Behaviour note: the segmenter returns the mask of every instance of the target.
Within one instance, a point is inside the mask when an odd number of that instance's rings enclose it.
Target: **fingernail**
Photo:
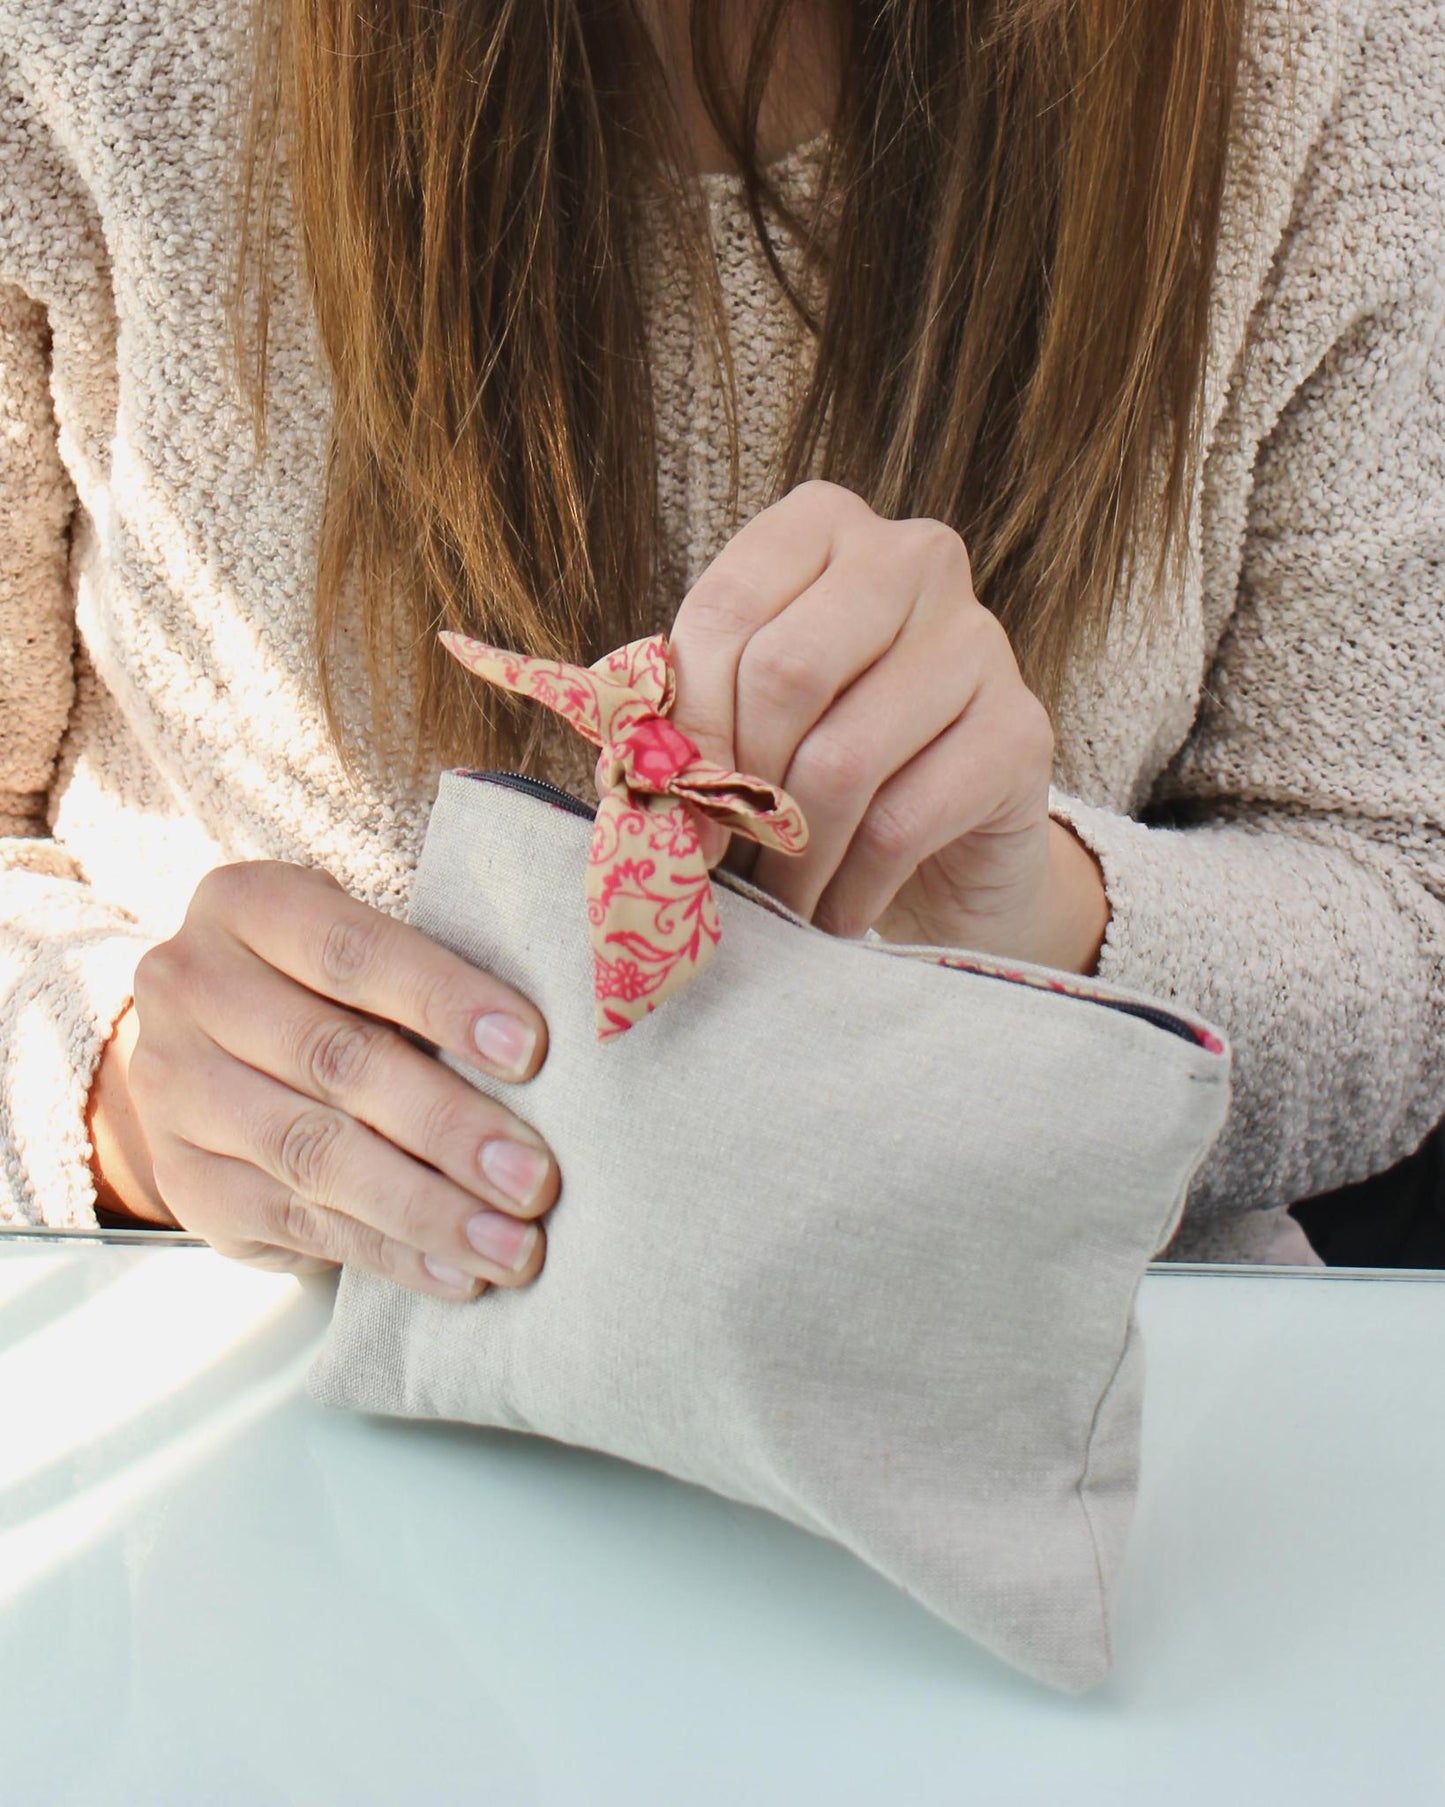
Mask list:
[[[496,1213],[478,1213],[467,1222],[466,1231],[469,1241],[478,1254],[511,1272],[523,1267],[529,1258],[538,1235],[536,1227]]]
[[[480,1165],[487,1177],[518,1204],[525,1207],[535,1199],[547,1174],[548,1160],[540,1151],[528,1145],[502,1138],[492,1138],[483,1143],[480,1154]]]
[[[436,1260],[429,1256],[424,1256],[424,1265],[434,1278],[444,1285],[462,1290],[469,1291],[475,1283],[475,1277],[467,1274],[461,1270],[444,1262]]]
[[[473,1033],[477,1048],[488,1060],[507,1070],[519,1070],[527,1064],[536,1038],[534,1031],[518,1018],[504,1012],[489,1012],[478,1019]]]

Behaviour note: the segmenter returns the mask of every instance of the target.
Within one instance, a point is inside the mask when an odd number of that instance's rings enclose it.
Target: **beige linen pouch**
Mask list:
[[[451,1304],[347,1268],[309,1386],[321,1402],[365,1411],[504,1427],[608,1452],[766,1509],[845,1546],[945,1620],[1028,1674],[1070,1692],[1096,1684],[1109,1670],[1114,1597],[1137,1487],[1143,1364],[1134,1300],[1145,1266],[1175,1232],[1189,1181],[1224,1122],[1230,1054],[1218,1030],[1155,1000],[1030,966],[975,971],[937,964],[940,953],[827,936],[731,874],[714,872],[723,936],[713,960],[683,990],[614,1041],[598,1042],[593,1023],[592,954],[581,898],[591,813],[564,792],[505,774],[443,773],[410,906],[414,925],[533,998],[550,1026],[547,1060],[527,1084],[500,1083],[445,1055],[447,1064],[531,1123],[555,1151],[563,1177],[542,1272],[530,1286]]]

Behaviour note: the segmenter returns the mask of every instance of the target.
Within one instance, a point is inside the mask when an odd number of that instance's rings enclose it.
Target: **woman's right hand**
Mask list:
[[[142,956],[134,980],[135,1034],[110,1043],[91,1096],[115,1139],[120,1079],[150,1157],[149,1210],[120,1194],[127,1209],[198,1233],[223,1254],[268,1268],[311,1273],[345,1262],[438,1297],[466,1298],[486,1284],[517,1285],[535,1277],[544,1256],[540,1217],[557,1198],[561,1173],[532,1128],[407,1040],[402,1029],[503,1079],[531,1078],[545,1056],[546,1024],[528,999],[410,926],[351,898],[327,873],[273,861],[217,867],[200,882],[179,933]],[[123,1076],[112,1066],[123,1045],[130,1061]]]

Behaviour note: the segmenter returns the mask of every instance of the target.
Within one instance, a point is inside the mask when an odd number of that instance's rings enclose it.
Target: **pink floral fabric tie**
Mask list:
[[[809,841],[803,812],[781,787],[703,760],[695,743],[666,719],[675,699],[676,685],[665,634],[654,634],[622,646],[588,668],[514,653],[448,631],[439,640],[469,671],[507,690],[536,699],[568,720],[602,751],[601,792],[585,877],[586,908],[594,954],[595,1023],[600,1041],[624,1032],[701,970],[721,939],[721,924],[698,836],[682,799],[749,839],[787,853],[800,853]]]

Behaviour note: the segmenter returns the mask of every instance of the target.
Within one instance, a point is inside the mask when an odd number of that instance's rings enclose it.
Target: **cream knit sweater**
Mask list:
[[[1178,1000],[1225,1027],[1235,1047],[1235,1100],[1222,1138],[1198,1175],[1173,1256],[1260,1260],[1289,1201],[1376,1172],[1407,1154],[1445,1111],[1445,387],[1442,217],[1445,213],[1445,11],[1438,0],[1293,0],[1263,0],[1231,165],[1192,566],[1159,645],[1135,647],[1126,626],[1058,712],[1055,809],[1100,856],[1114,913],[1098,971],[1102,978]],[[263,857],[323,865],[369,904],[402,913],[433,790],[368,780],[348,790],[305,683],[309,588],[329,391],[293,260],[283,257],[272,348],[274,435],[260,466],[227,372],[221,288],[230,145],[221,127],[233,11],[217,0],[4,0],[0,28],[0,1220],[68,1225],[94,1222],[83,1103],[141,950],[176,931],[199,877],[216,862]],[[689,580],[757,507],[779,424],[779,373],[797,345],[729,180],[709,180],[710,199],[739,367],[746,476],[740,517],[727,518],[720,409],[661,253],[653,302],[663,449],[660,480],[673,564],[653,625],[665,628]],[[590,800],[591,761],[565,742],[550,773]]]

